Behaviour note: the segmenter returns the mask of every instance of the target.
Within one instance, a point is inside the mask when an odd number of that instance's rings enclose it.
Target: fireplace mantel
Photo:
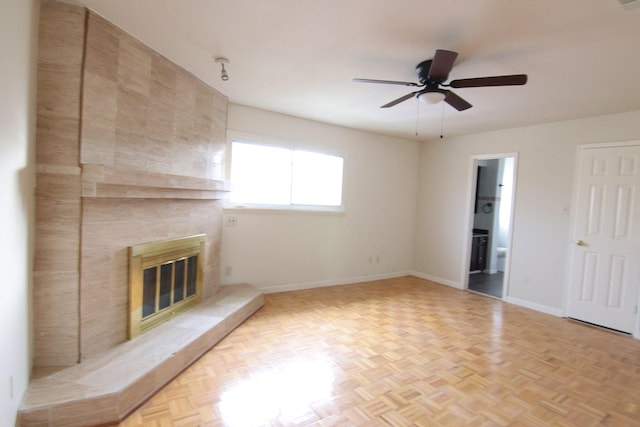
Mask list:
[[[149,172],[127,169],[122,169],[96,164],[82,164],[82,197],[107,198],[156,198],[216,200],[225,199],[229,191],[229,181],[217,179],[206,179],[188,176]]]

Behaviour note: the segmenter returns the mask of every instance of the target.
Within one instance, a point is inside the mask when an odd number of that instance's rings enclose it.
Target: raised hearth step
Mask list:
[[[87,359],[81,363],[44,377],[32,380],[21,404],[19,419],[19,426],[79,426],[108,425],[121,421],[131,412],[265,304],[262,292],[247,283],[223,286],[214,296],[204,299],[200,304],[138,337],[122,344],[98,356]]]

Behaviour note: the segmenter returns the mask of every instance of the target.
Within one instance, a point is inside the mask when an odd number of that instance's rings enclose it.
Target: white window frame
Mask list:
[[[231,191],[233,191],[233,182],[231,181],[232,147],[233,142],[237,142],[291,150],[300,150],[315,153],[341,157],[343,161],[341,199],[341,205],[337,206],[317,205],[300,205],[296,204],[282,205],[278,205],[247,203],[236,203],[232,202],[230,196],[225,203],[225,211],[242,211],[263,212],[267,213],[276,211],[310,213],[343,214],[345,211],[345,186],[347,163],[347,157],[345,153],[341,151],[328,149],[324,147],[320,148],[315,146],[299,143],[294,143],[273,137],[234,131],[228,131],[226,158],[225,164],[228,165],[225,174],[227,180],[230,181]]]

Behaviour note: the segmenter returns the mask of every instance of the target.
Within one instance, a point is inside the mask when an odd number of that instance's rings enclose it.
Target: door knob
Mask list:
[[[587,244],[582,240],[578,240],[575,242],[577,246],[587,246]]]

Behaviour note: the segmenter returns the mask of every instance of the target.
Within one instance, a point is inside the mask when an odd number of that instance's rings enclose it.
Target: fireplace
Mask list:
[[[161,265],[177,259],[176,265],[167,265],[156,272],[158,279],[169,270],[186,268],[187,263],[197,265],[196,289],[203,300],[220,290],[220,254],[223,201],[228,191],[223,164],[226,142],[227,100],[225,96],[91,11],[65,3],[46,1],[41,4],[39,41],[36,162],[37,168],[33,290],[33,364],[35,368],[68,367],[98,356],[119,346],[157,320],[146,319],[152,305],[148,298],[144,321],[138,320],[133,334],[129,332],[130,310],[135,299],[130,300],[128,248],[146,242],[157,242],[201,234],[206,234],[205,253],[191,263],[186,254],[162,260]],[[165,308],[167,294],[153,306],[153,312],[177,312],[181,306]],[[184,299],[190,301],[201,297],[188,295],[185,287]],[[136,304],[142,316],[142,295]],[[143,271],[138,280],[144,286]]]
[[[19,425],[62,425],[66,426],[115,425],[263,305],[262,294],[249,285],[219,286],[223,202],[228,191],[223,162],[226,144],[227,97],[86,8],[45,0],[40,5],[36,139],[36,204],[33,271],[33,375],[20,407]],[[137,282],[140,291],[130,298],[130,282]],[[182,310],[180,318],[164,322],[161,315],[172,316]],[[136,339],[126,338],[147,331]]]
[[[202,299],[202,274],[206,235],[200,234],[192,236],[163,241],[142,244],[129,247],[129,311],[128,334],[129,339],[133,338],[195,305]]]

